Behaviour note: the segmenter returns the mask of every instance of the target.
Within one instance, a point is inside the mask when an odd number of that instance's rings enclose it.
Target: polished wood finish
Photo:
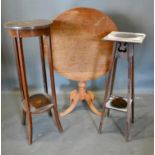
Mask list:
[[[44,45],[44,41],[43,36],[41,36],[39,37],[40,49],[40,54],[41,58],[42,70],[43,80],[44,90],[48,95],[48,86],[47,82],[46,69],[45,58]],[[50,109],[49,114],[49,116],[52,116],[52,113]]]
[[[28,88],[27,84],[26,73],[24,60],[23,49],[22,42],[22,38],[19,37],[19,34],[17,30],[17,42],[19,53],[19,59],[21,70],[21,79],[23,86],[24,100],[25,100],[24,104],[26,108],[26,112],[25,110],[27,116],[28,124],[28,136],[29,144],[32,144],[32,131],[33,133],[32,128],[32,116],[30,110],[30,105],[28,100],[29,100]]]
[[[41,24],[36,25],[34,26],[32,20],[32,26],[30,21],[29,23],[30,28],[28,28],[28,24],[27,22],[26,27],[19,26],[21,24],[17,24],[18,28],[17,29],[15,23],[13,28],[11,28],[9,24],[7,28],[7,23],[5,26],[8,30],[14,39],[15,50],[17,66],[18,76],[19,80],[20,88],[22,94],[23,106],[23,117],[22,124],[25,125],[26,119],[27,117],[28,127],[28,140],[29,144],[32,144],[32,137],[33,133],[32,122],[32,114],[39,114],[45,112],[49,112],[50,116],[51,114],[51,109],[53,109],[54,110],[55,118],[59,131],[63,131],[59,118],[58,112],[57,109],[57,104],[55,88],[53,65],[51,48],[50,31],[50,25],[47,26],[47,22],[45,22],[45,26],[42,21]],[[42,68],[43,76],[43,82],[44,86],[45,94],[37,94],[30,96],[29,97],[28,86],[26,76],[26,69],[24,59],[24,53],[23,48],[22,41],[24,37],[35,37],[35,36],[39,37],[40,41],[40,51]],[[46,46],[48,54],[50,72],[51,86],[51,90],[52,94],[50,96],[48,93],[48,88],[46,74],[46,69],[44,51],[44,42],[43,37],[48,38],[48,43]]]
[[[104,13],[94,9],[86,8],[75,8],[70,10],[66,11],[61,14],[55,19],[51,25],[52,47],[54,64],[55,70],[68,79],[78,81],[79,83],[94,79],[106,74],[109,71],[112,57],[112,51],[113,43],[104,41],[100,39],[113,30],[117,30],[117,28],[113,21]],[[72,111],[75,107],[75,103],[71,102],[70,107],[65,111],[60,114],[63,116],[68,113]],[[72,97],[75,96],[74,101],[75,102],[81,93],[77,89],[76,93],[72,92],[70,98],[74,98]],[[87,93],[86,88],[84,88],[84,93],[88,98],[92,98],[92,93]],[[100,113],[97,109],[92,111],[99,115]],[[90,107],[92,107],[92,103]]]
[[[40,54],[41,58],[42,70],[43,80],[44,90],[48,95],[48,87],[47,83],[46,70],[45,58],[44,53],[44,48],[43,43],[44,45],[43,41],[43,37],[42,36],[39,38],[40,48]]]
[[[53,60],[52,62],[53,58],[53,53],[50,51],[52,50],[51,43],[51,38],[49,34],[48,38],[49,38],[48,44],[49,48],[48,57],[48,61],[50,68],[49,66],[50,76],[50,83],[52,90],[52,95],[54,99],[55,106],[53,107],[54,111],[54,114],[57,125],[60,132],[63,132],[63,127],[62,129],[61,123],[59,119],[59,117],[57,105],[57,101],[55,87],[54,71],[54,69]]]
[[[23,86],[22,87],[21,74],[20,66],[19,57],[19,53],[18,55],[19,52],[18,51],[17,38],[14,38],[13,42],[14,40],[14,48],[16,59],[16,64],[18,76],[18,78],[20,90],[22,93],[21,92],[22,99],[24,99]]]
[[[85,81],[97,78],[109,71],[109,67],[111,63],[113,43],[100,40],[110,32],[117,29],[117,28],[113,21],[104,13],[94,9],[86,8],[76,8],[64,12],[57,17],[53,22],[51,26],[52,46],[53,55],[54,61],[54,66],[57,72],[58,72],[65,77],[72,80],[79,81]]]

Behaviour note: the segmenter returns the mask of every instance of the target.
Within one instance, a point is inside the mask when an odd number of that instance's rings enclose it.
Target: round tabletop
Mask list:
[[[85,81],[97,78],[109,71],[110,66],[112,57],[112,52],[113,42],[103,41],[102,38],[112,31],[116,31],[117,28],[113,21],[104,13],[94,9],[86,8],[76,8],[66,11],[61,14],[55,19],[51,25],[52,48],[53,54],[54,64],[55,70],[65,77],[72,80],[81,81]]]
[[[51,21],[49,20],[43,19],[39,19],[37,20],[21,21],[10,21],[6,23],[5,23],[4,27],[8,29],[15,30],[31,30],[45,28],[49,27],[51,25]]]

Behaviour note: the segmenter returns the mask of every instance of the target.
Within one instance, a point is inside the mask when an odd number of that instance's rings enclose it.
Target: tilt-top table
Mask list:
[[[113,43],[111,42],[107,42],[100,39],[105,36],[112,31],[117,30],[117,28],[113,21],[105,14],[97,10],[88,8],[77,8],[66,11],[58,16],[53,22],[51,26],[52,48],[53,54],[54,66],[55,70],[63,76],[71,80],[78,81],[78,90],[71,91],[70,96],[70,106],[64,111],[60,113],[60,116],[64,116],[72,112],[78,103],[78,101],[86,101],[90,109],[97,115],[101,115],[101,112],[95,107],[94,102],[95,97],[93,92],[86,89],[86,82],[89,80],[93,80],[101,76],[106,74],[109,70],[111,62],[112,55],[112,51]]]

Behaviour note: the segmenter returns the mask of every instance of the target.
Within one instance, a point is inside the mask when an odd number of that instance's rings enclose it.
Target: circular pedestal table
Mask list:
[[[101,115],[101,112],[95,107],[93,102],[94,100],[94,95],[92,91],[86,90],[86,83],[88,80],[92,80],[97,78],[105,74],[109,71],[111,62],[112,55],[112,51],[113,43],[100,40],[110,32],[117,29],[117,28],[113,21],[105,14],[97,10],[88,8],[75,8],[70,10],[66,11],[58,16],[53,22],[51,26],[52,46],[53,55],[54,63],[55,70],[68,79],[78,81],[78,90],[71,91],[70,96],[70,106],[64,111],[60,113],[60,116],[64,116],[73,111],[79,101],[85,100],[92,111],[97,115]]]

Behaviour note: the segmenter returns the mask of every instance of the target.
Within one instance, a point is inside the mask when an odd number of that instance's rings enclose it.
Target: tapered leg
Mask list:
[[[42,70],[43,80],[44,90],[46,93],[47,95],[48,93],[48,87],[47,82],[46,69],[45,58],[44,47],[43,36],[41,36],[39,37],[40,49],[40,54],[41,58]],[[52,114],[51,110],[48,112],[49,116],[52,116]]]
[[[59,115],[56,107],[54,105],[54,112],[55,120],[57,124],[57,126],[60,132],[63,132],[63,127],[62,129],[61,123],[59,119]]]
[[[26,123],[26,113],[23,109],[23,113],[22,124],[25,125]]]
[[[19,85],[22,98],[22,101],[24,99],[24,95],[22,83],[21,74],[20,66],[19,57],[18,46],[17,42],[17,38],[14,38],[14,48],[15,52],[16,62],[18,77]]]
[[[132,67],[132,120],[131,120],[133,124],[134,122],[134,45],[132,45],[132,63],[131,61],[132,65],[131,63]]]
[[[102,111],[100,123],[98,132],[101,133],[102,131],[103,121],[105,113],[105,108],[108,95],[109,84],[110,82],[111,72],[110,70],[106,84],[105,95],[104,94],[104,99],[102,107]]]
[[[131,52],[130,47],[129,45],[128,58],[128,98],[127,111],[126,126],[125,133],[126,141],[130,140],[129,139],[129,137],[131,122],[131,115],[132,111],[131,107],[132,105],[131,101],[132,95],[132,50]]]
[[[114,61],[114,62],[111,75],[110,82],[110,92],[109,96],[112,96],[113,92],[114,83],[116,70],[117,65],[117,61],[118,59],[116,55]],[[108,109],[107,115],[109,118],[110,113],[110,109]]]
[[[14,46],[16,59],[16,63],[18,76],[19,86],[22,99],[23,101],[24,99],[24,95],[22,82],[21,75],[21,71],[19,59],[18,46],[17,42],[17,38],[14,38]],[[22,124],[25,125],[26,119],[26,113],[23,109],[22,118]]]
[[[42,71],[43,78],[44,90],[47,94],[48,92],[47,80],[46,71],[45,59],[44,52],[43,40],[43,36],[42,35],[39,39],[40,43],[40,55],[41,57]]]
[[[115,77],[116,70],[117,64],[117,58],[118,60],[117,55],[114,60],[113,68],[112,71],[111,75],[111,79],[110,82],[111,80],[110,85],[110,92],[109,96],[111,96],[113,94],[113,90]]]
[[[29,98],[28,89],[26,75],[26,71],[24,57],[22,42],[22,38],[20,38],[18,30],[17,32],[16,30],[17,34],[17,40],[18,50],[19,58],[19,62],[21,77],[22,84],[23,88],[24,100],[26,102],[24,102],[26,110],[28,123],[28,130],[29,144],[33,143],[32,142],[32,119],[30,111]],[[25,113],[23,116],[25,117]]]
[[[114,59],[116,59],[116,56],[117,52],[116,54],[117,50],[117,43],[114,43],[113,52],[113,58],[112,62],[108,76],[108,78],[106,84],[105,93],[103,102],[102,107],[102,113],[100,123],[99,128],[98,132],[99,130],[99,133],[101,133],[103,124],[103,121],[105,113],[105,108],[108,96],[109,86],[111,82],[111,78],[112,74],[111,76],[112,72],[113,68],[114,68],[115,62],[118,62]],[[108,113],[110,113],[110,109],[108,109]]]
[[[62,132],[63,130],[63,129],[61,125],[61,122],[60,122],[58,113],[57,108],[57,101],[55,87],[54,72],[53,59],[52,52],[51,43],[51,39],[49,35],[49,43],[48,41],[49,45],[48,58],[49,65],[50,75],[51,86],[52,90],[52,95],[54,99],[54,109],[53,107],[54,111],[55,118],[59,131]]]
[[[125,129],[125,137],[126,141],[129,141],[129,136],[130,124],[127,120],[126,122]]]
[[[27,115],[28,119],[27,117],[28,123],[28,140],[29,144],[32,144],[32,131],[33,133],[32,128],[32,116],[30,112],[28,112]]]
[[[115,43],[116,45],[115,46],[115,50],[113,58],[114,57],[113,67],[112,65],[112,71],[110,79],[110,90],[109,97],[112,96],[113,92],[114,83],[115,79],[115,75],[117,66],[117,61],[118,59],[117,54],[117,50],[116,52],[117,48],[117,43]],[[110,109],[108,109],[107,115],[109,118],[110,113]]]

